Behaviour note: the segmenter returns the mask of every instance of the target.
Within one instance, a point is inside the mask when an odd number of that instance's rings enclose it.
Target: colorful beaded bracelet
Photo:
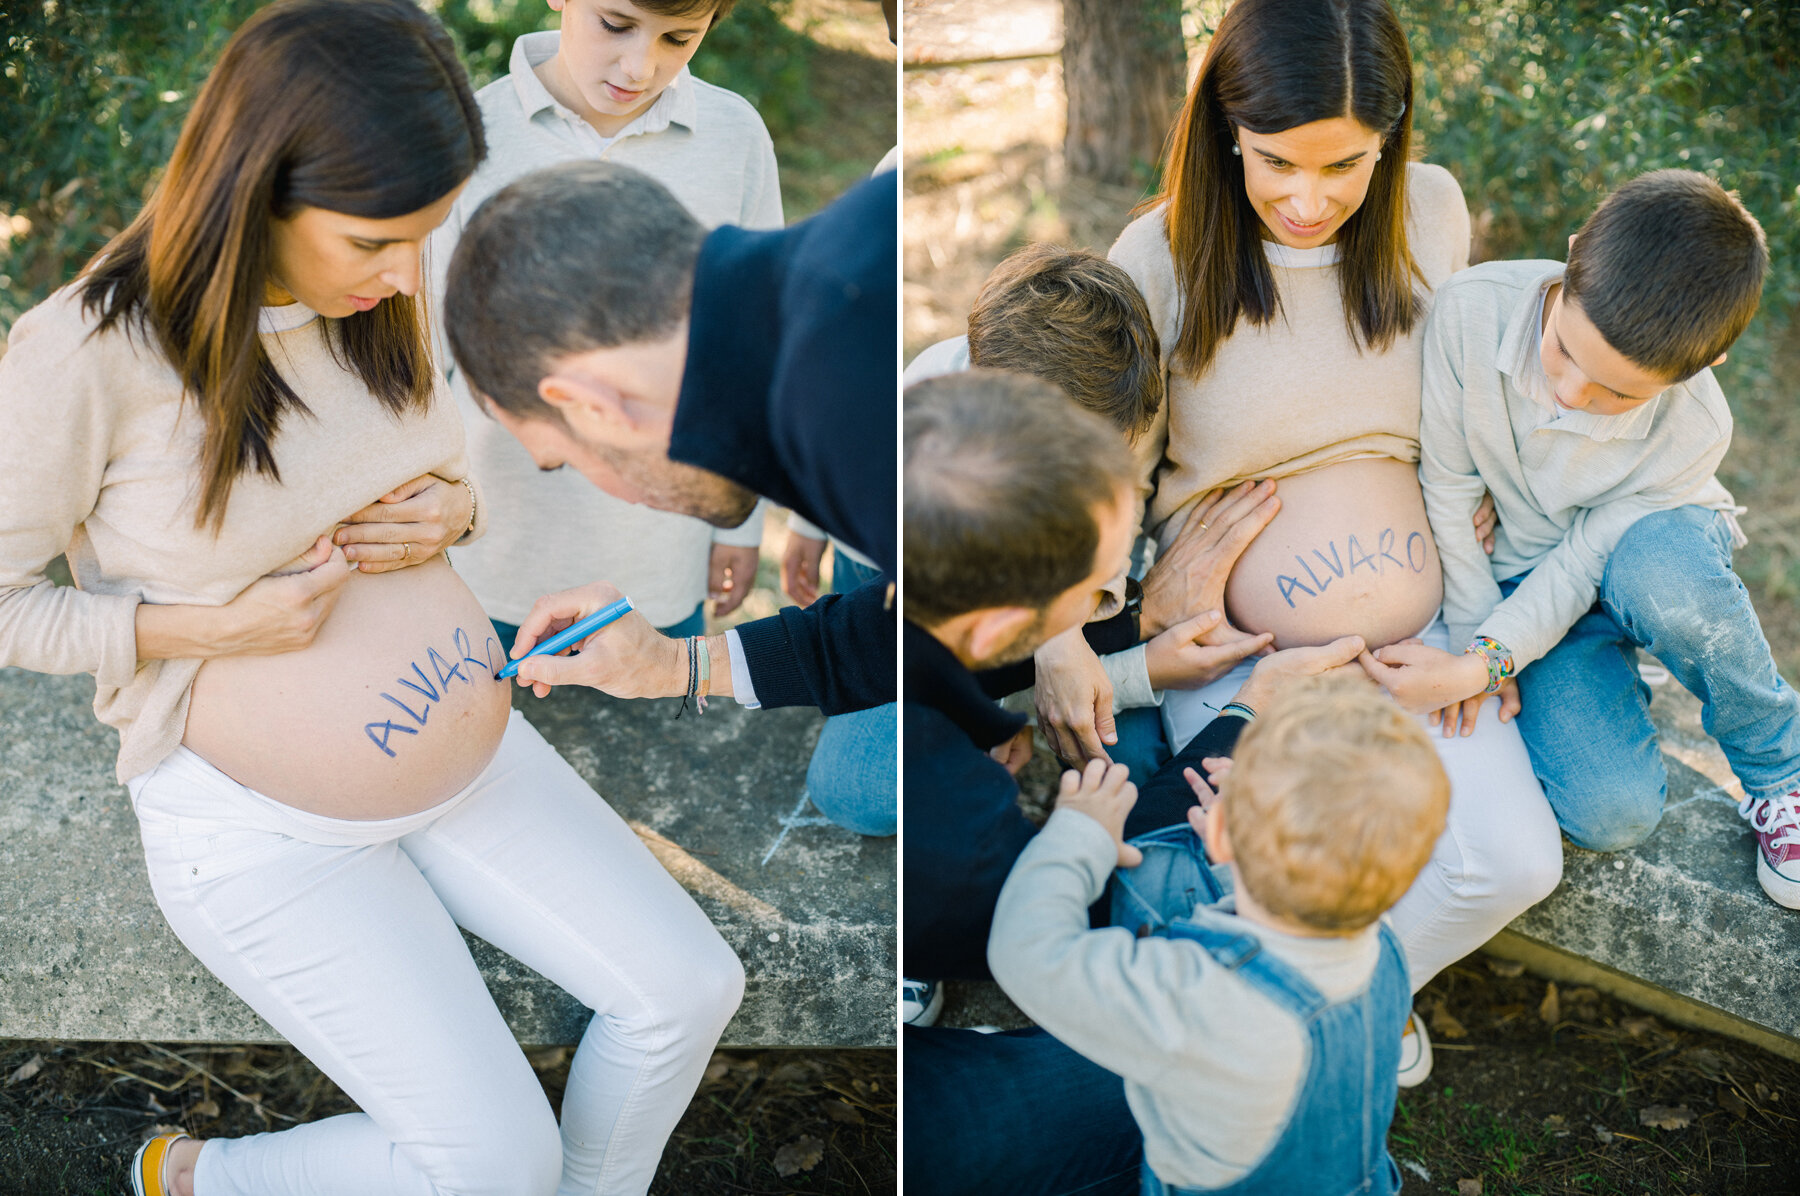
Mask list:
[[[1489,683],[1482,693],[1489,694],[1498,692],[1505,680],[1511,677],[1515,671],[1513,653],[1501,643],[1489,636],[1475,635],[1464,652],[1481,655],[1486,665]]]

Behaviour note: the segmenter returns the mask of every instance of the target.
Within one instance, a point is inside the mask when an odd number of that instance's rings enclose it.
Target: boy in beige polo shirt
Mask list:
[[[524,174],[557,163],[601,158],[642,169],[664,184],[703,225],[779,228],[783,219],[774,149],[761,118],[744,98],[694,77],[686,66],[712,26],[728,14],[735,0],[547,0],[561,15],[561,30],[522,35],[513,46],[509,72],[477,93],[490,153],[428,245],[433,298],[440,300],[449,261],[467,221],[488,197]],[[482,543],[456,551],[456,565],[507,643],[537,597],[604,579],[620,587],[652,623],[673,636],[704,632],[703,601],[711,591],[725,614],[747,593],[755,573],[764,509],[761,504],[739,528],[716,530],[699,520],[634,505],[609,496],[572,471],[541,473],[520,444],[480,410],[439,336],[439,358],[463,413],[473,474],[482,483],[489,533]]]

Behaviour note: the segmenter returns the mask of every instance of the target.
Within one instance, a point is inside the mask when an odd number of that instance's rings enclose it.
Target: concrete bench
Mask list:
[[[748,992],[722,1040],[726,1046],[891,1046],[895,1040],[895,840],[865,838],[824,822],[802,797],[804,771],[822,720],[814,710],[745,711],[727,699],[672,723],[673,703],[616,701],[584,689],[536,700],[516,693],[515,701],[572,765],[624,816],[706,911],[745,963]],[[220,1042],[280,1041],[276,1034],[182,948],[153,902],[128,795],[112,778],[117,737],[91,715],[93,680],[0,669],[0,1038]],[[587,1012],[565,992],[473,936],[475,960],[519,1040],[534,1045],[574,1043],[585,1024]]]
[[[1488,953],[1517,960],[1547,978],[1593,986],[1680,1024],[1738,1038],[1785,1057],[1800,1060],[1800,913],[1775,906],[1763,893],[1755,877],[1754,836],[1736,811],[1739,789],[1719,747],[1701,728],[1699,702],[1672,679],[1653,687],[1652,711],[1669,771],[1669,789],[1663,821],[1648,841],[1631,850],[1604,855],[1565,845],[1565,877],[1552,896],[1519,918],[1484,948]],[[1027,1023],[995,985],[952,985],[943,1024],[1016,1026]]]

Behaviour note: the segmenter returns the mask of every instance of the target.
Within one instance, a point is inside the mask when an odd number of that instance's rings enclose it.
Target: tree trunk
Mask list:
[[[1063,0],[1064,38],[1062,57],[1067,106],[1065,159],[1071,175],[1117,185],[1143,187],[1154,178],[1186,87],[1186,49],[1181,30],[1182,0]]]

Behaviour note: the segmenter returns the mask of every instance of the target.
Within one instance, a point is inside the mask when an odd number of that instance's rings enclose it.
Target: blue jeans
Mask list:
[[[688,616],[674,624],[656,629],[664,635],[673,638],[705,634],[705,620],[704,603],[696,606]],[[500,641],[503,653],[509,656],[518,631],[518,625],[495,620],[490,620]]]
[[[1144,786],[1171,757],[1164,730],[1160,706],[1121,709],[1115,717],[1116,744],[1107,751],[1113,762],[1128,765],[1131,781],[1139,787]]]
[[[1635,669],[1637,648],[1650,653],[1701,700],[1703,728],[1718,741],[1747,795],[1760,798],[1787,792],[1800,783],[1800,696],[1780,677],[1745,587],[1732,571],[1729,524],[1719,512],[1688,506],[1644,516],[1624,535],[1605,568],[1597,606],[1582,617],[1558,645],[1519,674],[1522,708],[1517,720],[1536,772],[1566,836],[1580,847],[1604,852],[1627,848],[1645,839],[1660,821],[1668,781],[1648,709],[1649,691]],[[1516,588],[1516,579],[1502,584],[1503,594]]]
[[[859,834],[886,837],[897,833],[897,705],[889,702],[881,706],[827,718],[807,769],[806,790],[814,805],[831,821]],[[847,593],[880,576],[879,569],[862,565],[834,549],[832,593]]]
[[[905,1173],[908,1196],[992,1196],[1130,1196],[1138,1191],[1142,1138],[1128,1107],[1121,1078],[1082,1057],[1040,1028],[986,1035],[965,1029],[904,1027],[904,1078],[906,1094]]]

